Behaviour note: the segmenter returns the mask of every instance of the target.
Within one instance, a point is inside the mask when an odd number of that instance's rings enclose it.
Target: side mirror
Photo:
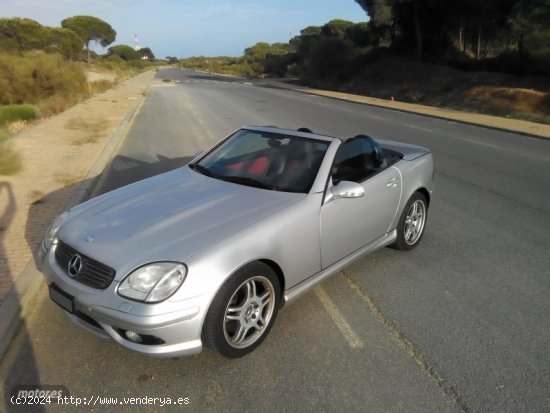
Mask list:
[[[331,192],[335,199],[342,198],[358,198],[364,196],[365,191],[362,185],[358,183],[347,181],[341,181],[332,187]]]

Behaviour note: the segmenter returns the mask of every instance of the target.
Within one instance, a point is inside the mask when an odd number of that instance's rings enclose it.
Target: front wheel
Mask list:
[[[232,358],[241,357],[249,353],[259,346],[266,337],[274,322],[278,311],[280,294],[280,286],[275,272],[268,266],[259,262],[249,265],[238,271],[222,285],[211,305],[206,318],[203,331],[204,339],[209,346],[224,356]]]
[[[416,192],[408,201],[403,211],[397,227],[397,238],[391,247],[401,250],[410,250],[416,247],[423,235],[427,219],[428,208],[425,196],[419,192]]]

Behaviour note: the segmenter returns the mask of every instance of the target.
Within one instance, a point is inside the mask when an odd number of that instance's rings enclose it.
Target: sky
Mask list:
[[[169,56],[183,57],[196,56],[241,56],[246,48],[260,41],[272,42],[286,42],[307,26],[320,25],[337,18],[358,22],[369,20],[367,15],[354,0],[253,0],[235,1],[213,0],[0,0],[0,17],[24,17],[33,19],[44,25],[58,27],[64,18],[76,15],[92,15],[109,23],[118,34],[114,44],[126,44],[134,47],[134,35],[137,34],[139,47],[151,47],[155,56],[162,58]],[[101,47],[95,46],[95,51],[105,53]]]

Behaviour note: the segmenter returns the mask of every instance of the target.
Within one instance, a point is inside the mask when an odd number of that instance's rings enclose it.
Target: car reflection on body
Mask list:
[[[94,198],[63,213],[51,224],[41,248],[40,265],[48,281],[50,296],[81,327],[112,340],[129,349],[153,356],[176,356],[197,354],[205,344],[227,357],[240,357],[255,349],[266,337],[282,305],[290,301],[361,256],[385,246],[408,250],[417,246],[424,232],[432,186],[433,160],[429,149],[387,141],[376,141],[365,135],[343,138],[270,127],[245,127],[233,133],[184,167],[147,179]]]

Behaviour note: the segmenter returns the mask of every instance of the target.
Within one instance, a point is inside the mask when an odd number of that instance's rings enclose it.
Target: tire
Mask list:
[[[425,196],[419,192],[415,192],[411,197],[404,208],[397,227],[397,237],[393,244],[389,246],[393,248],[405,251],[411,250],[417,246],[423,236],[428,215],[428,205]]]
[[[279,281],[274,271],[267,265],[259,262],[255,262],[239,270],[222,285],[211,304],[206,317],[203,329],[203,338],[208,346],[225,357],[234,358],[242,357],[251,352],[261,344],[268,334],[277,316],[281,294]]]

